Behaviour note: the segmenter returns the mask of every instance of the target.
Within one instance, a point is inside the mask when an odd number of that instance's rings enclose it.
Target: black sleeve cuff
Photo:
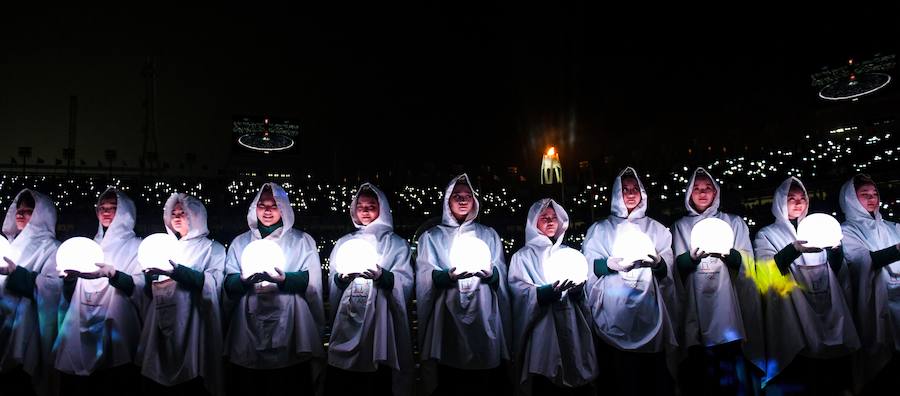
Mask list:
[[[450,279],[449,270],[433,270],[431,276],[432,274],[432,281],[436,288],[445,289],[449,289],[452,285],[453,281]]]
[[[148,297],[152,298],[152,285],[153,281],[157,280],[159,276],[155,275],[151,275],[147,273],[144,273],[144,281],[145,281],[143,290],[145,295]]]
[[[204,284],[205,278],[203,273],[179,264],[175,268],[172,274],[171,278],[175,280],[180,285],[188,289],[195,291],[202,290]]]
[[[71,278],[67,277],[63,279],[63,295],[66,300],[70,302],[74,293],[76,289],[77,283],[78,278],[73,277]]]
[[[241,275],[237,273],[233,273],[226,276],[224,287],[226,293],[229,298],[235,300],[239,298],[248,292],[252,287],[252,285],[245,285],[241,279]]]
[[[307,289],[309,280],[309,271],[301,271],[297,272],[285,272],[285,281],[278,286],[281,291],[287,293],[304,295]]]
[[[594,259],[594,270],[595,276],[599,277],[601,276],[610,275],[618,272],[607,267],[607,261],[606,257],[601,259]]]
[[[34,298],[34,294],[35,284],[38,274],[20,266],[17,266],[15,270],[6,278],[6,288],[15,294],[23,297]]]
[[[801,253],[794,248],[793,244],[789,244],[775,254],[774,259],[775,263],[779,270],[782,275],[786,275],[789,271],[790,266],[792,262],[801,256]]]
[[[827,259],[830,266],[832,270],[835,274],[839,273],[840,269],[843,264],[843,250],[841,246],[838,246],[832,249],[827,249]]]
[[[573,301],[579,301],[583,300],[585,292],[583,288],[587,286],[585,285],[581,285],[583,286],[577,288],[577,290],[570,289],[568,292],[569,299]]]
[[[700,262],[692,260],[690,253],[686,252],[676,257],[676,266],[680,275],[683,278],[695,271]]]
[[[651,267],[652,274],[659,280],[660,280],[666,277],[668,273],[668,269],[667,264],[664,259],[660,257],[660,261],[655,267]]]
[[[128,296],[131,296],[134,290],[135,286],[133,278],[129,275],[124,273],[121,271],[116,271],[115,276],[109,279],[109,284],[116,288],[120,290]]]
[[[382,270],[382,274],[378,279],[374,281],[375,286],[379,288],[389,290],[393,288],[394,284],[394,276],[392,272],[388,270]]]
[[[342,279],[341,274],[337,273],[335,273],[333,277],[335,285],[339,288],[339,289],[344,290],[350,285],[351,281],[346,281]]]
[[[735,249],[731,249],[728,256],[724,261],[725,265],[731,270],[739,270],[741,266],[743,261],[741,253]]]
[[[561,297],[561,293],[554,291],[552,285],[549,284],[537,287],[537,298],[539,305],[546,305],[558,301]]]
[[[877,270],[896,261],[900,261],[900,250],[898,250],[896,246],[890,246],[890,247],[876,251],[869,252],[871,257],[873,270]]]

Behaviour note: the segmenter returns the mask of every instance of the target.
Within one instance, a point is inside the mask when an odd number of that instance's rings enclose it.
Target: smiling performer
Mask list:
[[[684,284],[686,303],[684,307],[684,341],[688,356],[684,368],[680,371],[685,394],[752,394],[759,385],[751,380],[758,382],[765,370],[763,327],[760,294],[752,278],[755,266],[748,227],[740,217],[719,211],[721,190],[717,182],[703,168],[696,168],[687,186],[685,204],[688,215],[678,220],[672,228],[677,267]],[[734,233],[733,248],[725,255],[705,252],[697,248],[691,250],[692,230],[697,223],[708,218],[719,219],[728,224]],[[750,365],[756,365],[759,371],[754,370]]]
[[[231,317],[226,320],[225,353],[230,365],[228,389],[236,394],[274,393],[283,389],[285,380],[290,379],[293,389],[321,392],[325,353],[321,337],[324,332],[324,311],[322,299],[322,271],[315,242],[308,234],[293,228],[295,215],[285,190],[276,183],[265,183],[251,203],[246,217],[250,230],[236,237],[228,248],[225,267],[226,279],[224,287],[228,301],[225,311]],[[285,269],[275,268],[275,276],[264,271],[243,277],[241,263],[243,251],[250,243],[261,239],[272,241],[279,245],[285,257]]]
[[[510,359],[511,335],[510,303],[508,297],[506,267],[500,238],[493,228],[474,222],[479,212],[479,202],[467,176],[463,174],[452,179],[444,192],[442,211],[442,223],[424,232],[419,239],[416,278],[417,309],[419,324],[418,335],[421,355],[423,394],[428,395],[437,390],[438,394],[459,395],[476,390],[492,394],[508,393],[509,382],[506,370]],[[450,252],[455,239],[474,237],[487,245],[490,256],[490,268],[476,272],[460,271],[451,263]]]

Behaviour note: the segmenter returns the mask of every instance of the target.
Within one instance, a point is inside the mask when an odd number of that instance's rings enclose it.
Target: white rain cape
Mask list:
[[[58,337],[54,345],[55,367],[64,373],[78,375],[89,375],[95,371],[132,363],[140,339],[141,323],[139,315],[144,277],[141,267],[137,260],[137,253],[141,240],[134,232],[136,210],[134,202],[121,191],[110,188],[117,196],[117,212],[106,232],[98,221],[98,231],[94,239],[104,251],[104,262],[115,266],[116,270],[133,277],[135,288],[131,296],[110,285],[107,278],[91,279],[78,279],[71,301],[61,300],[61,323]]]
[[[566,246],[561,244],[570,221],[568,215],[561,206],[548,197],[533,204],[528,213],[526,227],[526,244],[511,257],[508,279],[513,311],[513,330],[517,370],[515,383],[520,386],[523,393],[530,394],[530,386],[525,385],[531,374],[538,374],[548,378],[558,386],[578,387],[590,382],[598,375],[598,364],[591,329],[591,313],[583,303],[583,298],[573,299],[567,292],[560,301],[542,306],[538,303],[536,288],[553,283],[544,279],[544,262],[550,255]],[[544,209],[552,205],[559,223],[555,242],[540,232],[536,225],[537,219]]]
[[[770,290],[766,293],[765,322],[767,364],[764,385],[787,367],[797,354],[815,358],[827,358],[845,355],[859,348],[860,343],[844,293],[838,279],[827,262],[827,252],[803,254],[792,263],[786,278],[798,285],[783,294],[775,290]],[[805,187],[799,179],[791,176],[779,186],[773,197],[772,212],[776,222],[759,230],[754,241],[755,256],[760,270],[775,267],[771,263],[776,253],[797,239],[797,232],[788,219],[787,197],[792,183],[798,184],[809,200]],[[797,219],[798,223],[807,215],[808,209]]]
[[[623,351],[650,352],[674,351],[678,345],[674,323],[677,319],[677,286],[674,275],[674,259],[671,247],[672,237],[668,229],[658,222],[646,216],[648,204],[646,191],[635,170],[627,167],[615,179],[612,190],[611,205],[611,216],[594,223],[587,231],[582,250],[592,268],[595,259],[608,259],[611,255],[617,233],[622,227],[635,226],[654,242],[657,255],[664,259],[668,270],[665,278],[658,280],[654,277],[650,268],[644,267],[597,277],[592,269],[586,285],[586,302],[591,310],[595,333],[605,342]],[[641,192],[641,202],[629,214],[622,195],[622,176],[629,172],[637,179]],[[670,370],[675,374],[674,356],[668,356]]]
[[[56,251],[59,243],[55,238],[57,212],[54,203],[46,196],[33,190],[25,189],[15,196],[6,214],[2,229],[11,246],[11,259],[21,268],[38,274],[34,295],[30,298],[6,291],[7,276],[0,275],[0,341],[0,369],[5,370],[21,365],[26,373],[30,374],[35,385],[46,385],[45,378],[52,366],[50,352],[57,333],[57,310],[61,286],[61,282],[56,271]],[[17,228],[15,222],[17,203],[22,194],[31,194],[35,202],[31,219],[21,233]]]
[[[393,232],[392,214],[385,194],[372,184],[364,183],[353,198],[349,209],[351,219],[358,230],[339,239],[336,243],[330,257],[329,277],[330,287],[329,292],[332,326],[328,352],[328,364],[346,370],[366,372],[376,371],[380,363],[394,370],[394,393],[400,395],[412,393],[412,343],[407,314],[407,302],[411,300],[414,277],[408,242]],[[346,289],[340,289],[335,283],[336,268],[335,258],[343,243],[356,238],[367,240],[374,245],[379,256],[378,264],[383,270],[392,272],[394,281],[392,290],[378,288],[371,279],[356,278]],[[369,189],[377,195],[380,209],[378,218],[367,225],[363,225],[356,216],[359,191]]]
[[[502,360],[509,360],[512,339],[510,309],[506,279],[507,272],[501,240],[495,230],[487,226],[474,222],[480,210],[475,189],[466,175],[462,174],[452,179],[445,191],[443,199],[442,223],[424,232],[417,241],[416,275],[416,288],[418,323],[418,333],[424,392],[429,395],[436,386],[436,363],[460,369],[489,369],[498,367]],[[445,290],[434,287],[431,272],[450,269],[449,253],[455,238],[462,235],[476,237],[488,245],[491,256],[491,264],[499,277],[496,291],[476,277],[458,281],[461,286],[465,282],[476,282],[470,290],[462,291],[457,285]],[[455,218],[448,207],[451,193],[458,182],[465,182],[471,187],[474,201],[472,210],[461,225]]]
[[[273,285],[251,290],[236,301],[230,301],[226,309],[229,317],[225,339],[225,352],[230,362],[239,366],[255,369],[276,369],[311,361],[313,368],[313,382],[319,384],[322,364],[325,354],[322,338],[325,320],[322,296],[322,272],[316,244],[311,236],[294,228],[295,216],[286,192],[279,184],[267,183],[262,187],[269,186],[282,216],[283,225],[265,238],[279,244],[286,258],[285,272],[308,271],[309,278],[305,296],[281,292]],[[264,188],[260,190],[250,204],[247,219],[250,230],[236,237],[228,248],[225,269],[226,275],[242,273],[240,259],[244,249],[251,242],[261,238],[255,207]]]
[[[873,270],[870,252],[876,251],[895,246],[900,240],[900,224],[884,220],[880,211],[876,211],[873,216],[862,206],[857,198],[853,179],[843,185],[840,195],[840,205],[846,219],[842,226],[844,237],[842,241],[844,254],[849,266],[852,283],[853,297],[849,301],[855,301],[856,324],[865,353],[864,376],[869,377],[876,374],[890,360],[892,351],[900,351],[900,262],[894,262],[877,270]]]
[[[224,273],[225,249],[221,244],[208,239],[207,212],[201,200],[180,192],[170,196],[164,207],[163,218],[167,233],[175,237],[175,230],[171,227],[172,209],[180,202],[189,222],[189,232],[177,241],[175,262],[203,274],[203,290],[195,291],[178,284],[171,278],[151,284],[152,296],[145,305],[143,331],[136,361],[141,367],[141,374],[165,386],[176,385],[202,376],[207,388],[213,394],[221,393],[222,374],[221,369],[222,333],[219,300]]]
[[[696,223],[707,218],[717,218],[729,224],[734,232],[733,248],[742,255],[741,269],[731,272],[722,260],[711,256],[701,260],[696,270],[684,279],[685,303],[682,310],[684,315],[683,338],[685,348],[695,345],[713,346],[741,339],[744,356],[761,370],[765,371],[765,357],[762,310],[760,294],[753,279],[755,272],[755,264],[748,226],[740,217],[719,211],[721,191],[719,184],[703,168],[698,168],[693,174],[687,186],[685,205],[688,215],[678,220],[673,226],[674,255],[690,254],[692,229]],[[716,192],[715,201],[702,213],[698,213],[691,203],[691,194],[697,174],[705,174],[711,179]]]

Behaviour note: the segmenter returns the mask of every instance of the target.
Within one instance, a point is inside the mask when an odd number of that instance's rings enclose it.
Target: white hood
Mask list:
[[[777,223],[781,223],[790,224],[788,213],[787,200],[791,185],[794,183],[798,184],[809,202],[810,198],[806,188],[798,178],[792,176],[787,179],[778,187],[773,196],[772,213],[775,218]],[[809,209],[809,204],[807,206],[803,213],[797,218],[798,224],[807,216]],[[797,234],[793,226],[789,227]]]
[[[207,222],[208,216],[204,205],[196,198],[187,194],[181,193],[173,193],[165,203],[163,217],[166,228],[168,234],[175,236],[175,230],[171,225],[174,206],[178,203],[182,203],[182,209],[187,215],[189,222],[189,230],[188,235],[182,235],[181,240],[189,240],[207,237],[209,233]]]
[[[256,239],[260,239],[261,235],[258,229],[258,219],[256,213],[256,208],[262,192],[266,186],[270,187],[277,205],[281,213],[282,227],[266,237],[266,239],[277,240],[288,230],[292,229],[295,219],[295,215],[286,191],[279,185],[273,182],[269,182],[261,186],[258,192],[252,201],[248,210],[247,219],[250,229]]]
[[[692,175],[687,187],[685,198],[685,206],[690,216],[698,216],[707,217],[714,216],[719,210],[720,205],[721,189],[718,183],[711,174],[701,167],[698,167]],[[698,175],[705,175],[711,180],[716,192],[715,198],[711,204],[702,214],[697,212],[691,203],[691,196],[695,181]]]
[[[526,245],[534,247],[538,251],[542,251],[546,248],[552,246],[554,251],[559,248],[564,238],[569,225],[569,218],[567,212],[556,202],[552,199],[548,198],[544,198],[533,204],[529,210],[527,217],[527,222],[525,227],[526,237]],[[559,224],[555,242],[540,232],[536,226],[538,215],[551,204],[558,218]]]
[[[368,182],[361,185],[355,195],[353,196],[349,210],[352,221],[356,228],[364,233],[375,235],[378,238],[386,233],[393,231],[393,221],[389,203],[384,193],[374,185]],[[359,193],[366,189],[370,190],[377,195],[379,206],[379,217],[367,225],[363,225],[357,217],[356,212],[358,201]]]
[[[648,206],[648,199],[646,191],[637,172],[631,167],[627,167],[618,175],[614,181],[612,189],[611,206],[611,212],[613,216],[630,219],[636,219],[645,217]],[[633,175],[637,181],[641,194],[641,201],[629,215],[629,213],[624,203],[624,199],[622,193],[622,177],[629,174]]]
[[[445,190],[443,199],[442,216],[442,224],[447,226],[458,227],[467,225],[473,222],[479,213],[480,208],[480,204],[477,197],[478,195],[471,181],[465,173],[452,179]],[[449,202],[450,196],[455,186],[458,182],[466,182],[472,191],[473,199],[473,207],[467,216],[463,224],[460,224],[453,215],[450,209]]]

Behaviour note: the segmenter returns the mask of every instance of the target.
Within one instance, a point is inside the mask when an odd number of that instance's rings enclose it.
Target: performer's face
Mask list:
[[[257,217],[262,224],[267,227],[277,223],[281,218],[281,214],[273,195],[270,190],[264,190],[257,203],[256,209]]]
[[[556,236],[559,226],[559,221],[555,211],[552,206],[548,206],[538,215],[536,225],[539,231],[544,235],[551,238]]]

